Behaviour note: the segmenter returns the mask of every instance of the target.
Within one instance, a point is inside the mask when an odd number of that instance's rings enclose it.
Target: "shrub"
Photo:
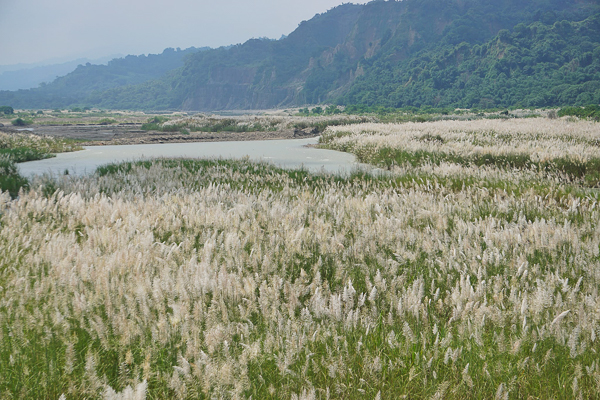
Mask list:
[[[13,198],[17,196],[20,189],[27,186],[28,180],[20,175],[14,161],[7,155],[0,154],[0,191],[7,191]]]
[[[147,131],[159,130],[161,129],[160,125],[159,125],[155,123],[143,123],[141,127],[142,130]]]
[[[11,115],[14,114],[14,110],[12,107],[8,106],[0,106],[0,113],[3,113],[7,115]]]
[[[16,120],[11,121],[12,125],[17,126],[24,126],[31,125],[33,122],[30,120],[20,118],[14,119]]]
[[[169,121],[169,118],[161,116],[156,116],[154,117],[149,119],[148,122],[148,123],[153,124],[161,124],[165,122]]]

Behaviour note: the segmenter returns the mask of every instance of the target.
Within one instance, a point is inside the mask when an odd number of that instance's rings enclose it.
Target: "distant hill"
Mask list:
[[[83,58],[67,62],[42,65],[28,65],[26,64],[0,67],[0,90],[7,90],[11,91],[23,89],[37,88],[41,83],[49,83],[53,81],[58,77],[63,76],[75,70],[78,65],[89,63],[96,64],[105,64],[114,57],[109,58],[95,59],[94,60]]]
[[[191,54],[180,67],[157,79],[137,83],[132,81],[107,87],[90,85],[90,75],[71,91],[79,90],[77,97],[70,97],[73,103],[111,108],[207,110],[272,108],[331,102],[342,104],[382,105],[391,107],[422,106],[493,107],[574,105],[600,101],[600,0],[418,0],[388,1],[376,0],[365,5],[345,4],[302,23],[288,36],[277,41],[254,39],[240,45]],[[27,99],[28,94],[17,95],[12,103],[0,92],[0,102],[18,107],[35,105],[37,99],[50,93],[44,87]],[[51,85],[57,88],[66,85],[57,80]],[[68,103],[68,98],[45,98]],[[68,81],[77,82],[75,71]]]
[[[208,48],[192,48],[183,50],[168,48],[160,54],[154,54],[135,56],[131,55],[109,61],[107,65],[86,63],[78,65],[73,71],[41,87],[29,90],[9,91],[0,91],[0,103],[9,104],[17,108],[50,108],[65,107],[86,102],[87,98],[95,92],[103,92],[109,89],[122,86],[138,84],[161,78],[167,73],[183,66],[185,57],[196,52],[207,50]],[[10,73],[6,72],[2,75]]]

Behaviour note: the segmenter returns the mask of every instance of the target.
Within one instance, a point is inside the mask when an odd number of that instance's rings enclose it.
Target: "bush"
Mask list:
[[[161,124],[165,122],[169,121],[169,118],[161,116],[156,116],[154,117],[149,119],[148,122],[150,124]]]
[[[25,126],[30,125],[34,122],[26,119],[18,118],[12,121],[11,120],[12,125],[17,126]]]
[[[160,131],[161,129],[160,125],[155,123],[144,123],[143,125],[142,123],[141,129],[145,131]]]
[[[8,155],[0,155],[0,191],[8,191],[13,198],[17,196],[20,189],[28,185],[28,180],[20,175],[14,162]]]
[[[11,115],[14,114],[14,110],[12,107],[8,106],[0,106],[0,113],[3,113],[7,115]]]

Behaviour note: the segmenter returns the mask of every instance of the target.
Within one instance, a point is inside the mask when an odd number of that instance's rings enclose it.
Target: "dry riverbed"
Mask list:
[[[141,124],[120,124],[118,125],[82,125],[60,126],[49,126],[37,125],[27,129],[32,134],[43,136],[59,137],[85,141],[85,145],[119,145],[142,144],[222,141],[270,140],[275,139],[288,139],[314,137],[318,135],[317,131],[311,128],[303,129],[291,129],[275,131],[245,132],[192,132],[184,134],[179,132],[141,131]],[[13,130],[5,128],[5,132]]]

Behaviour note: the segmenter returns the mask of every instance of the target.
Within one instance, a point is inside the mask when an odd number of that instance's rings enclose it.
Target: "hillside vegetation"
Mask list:
[[[548,25],[538,21],[529,25],[519,24],[510,31],[502,30],[492,39],[482,44],[443,44],[420,52],[416,56],[399,63],[388,57],[383,57],[375,61],[355,83],[341,101],[352,104],[381,105],[395,107],[427,105],[441,107],[449,106],[486,108],[520,106],[537,107],[596,104],[600,103],[600,13],[580,22],[563,21]]]
[[[534,0],[525,2],[513,0],[407,0],[403,1],[374,1],[365,5],[345,4],[303,22],[288,36],[279,40],[253,39],[241,45],[193,53],[183,62],[179,51],[160,59],[178,56],[177,61],[160,66],[160,71],[146,71],[149,60],[130,59],[126,74],[121,74],[120,63],[126,63],[128,58],[104,67],[83,67],[43,88],[27,91],[0,93],[0,102],[18,107],[53,107],[73,104],[118,109],[178,109],[189,110],[262,109],[328,102],[349,105],[400,107],[414,106],[491,108],[516,106],[531,107],[586,105],[599,102],[600,60],[600,6],[596,0]]]
[[[161,54],[153,54],[136,56],[130,55],[123,58],[114,59],[106,65],[96,65],[92,64],[80,65],[72,72],[55,80],[51,83],[35,89],[21,90],[14,92],[0,91],[0,103],[11,105],[18,108],[40,108],[53,109],[85,104],[89,105],[95,102],[87,98],[115,87],[120,87],[139,84],[152,80],[159,79],[169,72],[182,66],[187,55],[207,49],[206,48],[198,49],[192,47],[184,50],[168,48]]]

